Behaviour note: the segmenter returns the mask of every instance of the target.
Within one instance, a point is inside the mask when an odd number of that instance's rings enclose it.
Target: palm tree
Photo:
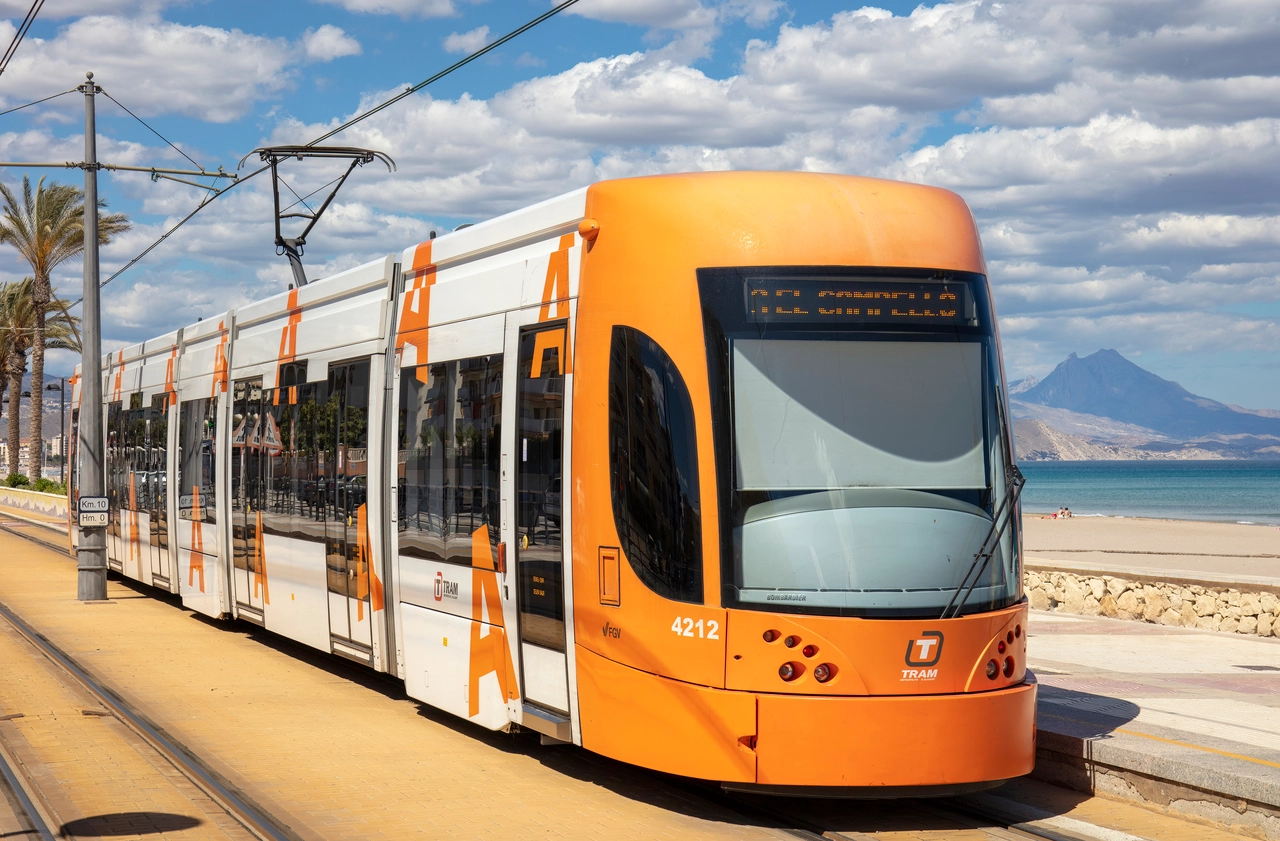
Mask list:
[[[8,475],[17,473],[20,442],[19,412],[22,390],[22,381],[27,369],[27,354],[32,350],[36,333],[36,315],[33,292],[34,280],[29,277],[17,282],[0,284],[0,375],[0,397],[7,389],[10,399],[8,418]],[[57,312],[46,321],[44,338],[48,347],[79,352],[81,347],[77,318],[69,315],[66,301],[55,299],[49,303]],[[38,472],[40,445],[31,448]],[[33,415],[40,414],[39,397],[33,399]],[[39,395],[33,384],[32,395]]]
[[[49,344],[46,332],[46,321],[53,299],[51,273],[60,263],[84,253],[84,198],[82,190],[52,181],[47,187],[42,177],[33,191],[28,177],[24,176],[21,200],[4,184],[0,182],[0,196],[4,200],[0,212],[0,242],[14,245],[33,270],[32,298],[35,322],[31,350],[31,394],[43,394],[45,350]],[[124,214],[98,215],[98,241],[103,244],[132,227]],[[42,412],[32,410],[30,438],[37,448],[42,440]],[[33,458],[30,464],[30,476],[33,481],[40,477],[41,459]],[[106,201],[99,201],[99,208],[106,208]],[[62,315],[69,318],[64,308]]]

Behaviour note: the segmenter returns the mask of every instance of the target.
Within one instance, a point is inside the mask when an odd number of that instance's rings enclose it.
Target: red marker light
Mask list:
[[[766,643],[771,643],[779,638],[780,634],[778,631],[772,630],[766,630],[763,635],[763,638]]]
[[[991,659],[986,666],[986,674],[989,679],[995,680],[999,673],[1000,667],[996,660]]]
[[[999,641],[997,647],[998,653],[1003,654],[1006,650],[1006,645],[1004,641]]]
[[[817,646],[811,644],[805,646],[802,650],[803,655],[810,658],[815,656],[818,651]]]
[[[823,663],[814,668],[814,678],[820,683],[825,683],[832,677],[833,673],[832,667],[828,664]]]

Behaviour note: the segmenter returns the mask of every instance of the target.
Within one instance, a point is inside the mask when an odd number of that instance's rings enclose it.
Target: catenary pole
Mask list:
[[[105,497],[100,312],[98,218],[95,98],[99,90],[90,71],[79,90],[85,94],[85,141],[84,236],[81,389],[81,403],[78,450],[83,461],[80,477],[80,496]],[[106,600],[107,566],[105,528],[81,528],[78,549],[78,599],[83,601]]]

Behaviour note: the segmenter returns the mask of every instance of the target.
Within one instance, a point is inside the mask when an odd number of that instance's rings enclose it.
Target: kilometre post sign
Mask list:
[[[107,497],[99,496],[81,497],[78,502],[78,524],[80,528],[106,527],[109,523],[109,502]]]

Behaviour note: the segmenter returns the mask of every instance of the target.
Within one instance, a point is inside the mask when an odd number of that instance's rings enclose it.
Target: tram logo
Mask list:
[[[920,638],[909,640],[904,660],[909,667],[928,667],[936,665],[940,660],[943,644],[943,634],[938,631],[924,631]]]
[[[445,598],[454,599],[458,599],[459,591],[459,586],[457,582],[445,580],[442,572],[437,572],[434,583],[434,600],[438,602]]]

